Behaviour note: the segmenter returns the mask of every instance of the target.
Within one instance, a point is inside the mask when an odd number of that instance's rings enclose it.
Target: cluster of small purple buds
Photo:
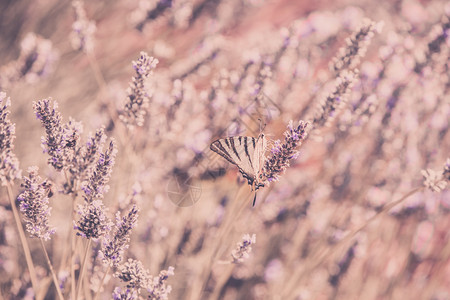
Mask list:
[[[137,225],[137,220],[139,211],[136,205],[134,205],[130,210],[126,216],[120,217],[119,211],[116,215],[116,219],[115,230],[108,236],[107,236],[103,245],[102,253],[104,262],[109,265],[116,266],[122,261],[122,257],[124,252],[129,246],[131,230]]]
[[[78,236],[82,236],[88,239],[96,239],[106,234],[106,232],[110,231],[111,225],[109,220],[106,214],[107,209],[101,200],[95,200],[90,203],[86,203],[83,205],[79,205],[78,209],[78,213],[80,216],[79,220],[74,224],[74,228]]]
[[[287,129],[284,134],[285,138],[284,142],[278,141],[280,140],[275,141],[274,145],[271,151],[272,153],[271,157],[266,159],[262,172],[262,178],[270,182],[273,181],[277,181],[282,172],[283,172],[289,167],[291,159],[295,159],[299,153],[296,149],[306,138],[311,126],[309,122],[301,121],[294,127],[292,120],[289,124]]]
[[[142,126],[144,122],[144,117],[151,95],[147,88],[145,82],[152,73],[153,69],[157,66],[158,60],[150,56],[145,52],[141,52],[140,57],[137,61],[133,61],[133,67],[137,73],[132,79],[127,90],[127,100],[120,114],[120,118],[127,126],[131,128],[134,126]]]
[[[64,166],[64,158],[63,151],[64,145],[63,141],[64,133],[61,114],[57,110],[58,107],[57,102],[53,102],[50,98],[34,102],[33,106],[36,116],[41,122],[45,129],[46,133],[46,137],[42,137],[42,149],[50,155],[48,162],[51,165],[58,171],[62,170]]]
[[[113,167],[115,163],[115,158],[117,151],[115,140],[111,139],[107,149],[102,153],[100,153],[96,166],[89,178],[83,184],[82,189],[84,193],[83,197],[86,202],[90,202],[95,199],[102,198],[104,194],[109,188],[107,184],[111,175]]]
[[[255,234],[249,235],[251,234],[246,234],[242,237],[243,241],[239,243],[237,243],[237,248],[233,250],[231,254],[232,258],[232,263],[238,263],[242,262],[247,258],[249,257],[249,253],[250,253],[252,249],[251,245],[256,243],[256,236]]]
[[[29,176],[23,178],[24,181],[21,186],[25,189],[18,197],[17,200],[21,211],[24,217],[24,221],[26,222],[26,228],[32,237],[40,238],[46,240],[50,240],[51,234],[55,234],[55,230],[48,225],[51,209],[49,206],[49,198],[48,196],[51,192],[51,183],[46,180],[42,181],[40,176],[38,174],[38,167],[30,167],[28,170]]]

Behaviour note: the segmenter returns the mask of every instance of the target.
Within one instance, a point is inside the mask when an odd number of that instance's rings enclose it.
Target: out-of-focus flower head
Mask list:
[[[158,63],[157,59],[150,56],[146,52],[141,52],[139,60],[131,62],[137,74],[132,79],[127,90],[127,100],[119,114],[120,119],[129,127],[132,128],[135,126],[142,126],[144,122],[144,117],[149,103],[149,99],[152,95],[151,91],[148,90],[145,82],[152,73]]]
[[[96,30],[95,22],[88,20],[84,7],[83,2],[79,0],[74,0],[76,1],[72,1],[72,5],[75,11],[75,20],[72,26],[71,40],[72,46],[75,50],[81,50],[87,53],[92,52],[94,47],[94,38],[93,36]]]
[[[254,234],[250,236],[249,234],[245,234],[242,238],[243,241],[238,243],[236,249],[232,251],[231,255],[232,257],[232,262],[234,263],[238,263],[242,262],[249,257],[249,253],[250,253],[252,249],[251,245],[256,243],[256,235]]]
[[[19,168],[19,162],[17,158],[13,152],[14,146],[13,142],[16,137],[15,134],[15,124],[11,123],[8,116],[10,112],[7,110],[10,105],[10,98],[6,97],[6,93],[0,91],[0,180],[2,185],[13,184],[14,179],[20,178],[21,172]]]

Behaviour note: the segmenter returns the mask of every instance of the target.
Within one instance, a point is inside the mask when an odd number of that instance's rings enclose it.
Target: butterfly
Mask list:
[[[219,139],[215,141],[210,145],[210,149],[223,157],[231,163],[237,166],[240,172],[255,192],[255,196],[253,202],[253,206],[255,205],[256,197],[256,192],[260,187],[264,187],[264,183],[262,179],[262,168],[266,159],[265,154],[267,147],[267,141],[264,134],[260,134],[257,138],[245,136],[229,137],[230,138]]]

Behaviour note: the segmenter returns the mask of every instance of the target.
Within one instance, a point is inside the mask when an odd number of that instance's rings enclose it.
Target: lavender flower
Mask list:
[[[77,180],[85,180],[89,178],[94,168],[99,156],[99,153],[103,147],[105,140],[104,129],[102,128],[97,130],[94,136],[90,136],[86,144],[80,147],[78,146],[79,132],[69,124],[64,125],[68,132],[72,132],[66,136],[72,136],[72,138],[66,141],[65,155],[65,159],[67,162],[68,170],[71,175],[64,187],[63,193],[68,194],[75,192],[73,188]],[[77,122],[72,124],[78,124]]]
[[[131,259],[128,259],[128,261],[122,265],[118,266],[118,271],[113,275],[118,278],[125,283],[127,288],[135,290],[139,293],[141,288],[146,288],[151,279],[148,270],[145,269],[140,261]]]
[[[63,125],[61,145],[63,161],[63,167],[67,167],[73,173],[74,163],[76,160],[79,153],[77,153],[77,149],[79,149],[78,144],[80,137],[81,133],[83,132],[83,128],[81,122],[77,122],[71,118],[70,118],[68,123]]]
[[[14,147],[13,143],[15,138],[15,124],[12,124],[8,117],[9,112],[7,109],[10,105],[10,97],[6,98],[6,94],[4,92],[0,92],[0,180],[3,185],[12,184],[15,179],[20,177],[21,172],[19,168],[19,162],[17,158],[13,152]]]
[[[173,276],[174,274],[174,268],[170,266],[166,272],[166,270],[162,270],[159,275],[158,277],[154,277],[153,280],[149,280],[149,286],[147,290],[149,294],[147,299],[156,300],[163,300],[168,299],[168,295],[171,291],[171,289],[172,289],[170,285],[166,286],[165,282],[168,278],[169,276]]]
[[[51,210],[48,206],[49,202],[48,196],[51,185],[50,181],[45,180],[41,182],[41,178],[38,174],[38,167],[29,167],[28,169],[29,177],[24,177],[24,181],[21,186],[25,188],[25,191],[20,194],[17,198],[21,212],[23,213],[27,231],[30,233],[31,237],[41,238],[45,240],[50,240],[51,234],[55,234],[55,230],[48,225]]]
[[[41,122],[45,129],[46,133],[46,137],[41,138],[42,149],[50,155],[48,162],[51,165],[58,171],[62,170],[64,163],[64,155],[63,150],[66,145],[64,143],[64,131],[62,123],[62,117],[57,109],[58,107],[56,100],[53,104],[51,98],[47,99],[44,99],[33,103],[33,107],[37,117]]]
[[[443,178],[449,182],[450,182],[450,158],[447,158],[447,160],[445,164],[444,163]]]
[[[104,194],[110,188],[107,184],[109,180],[111,175],[112,169],[115,163],[115,158],[117,151],[114,139],[111,139],[108,149],[106,149],[104,153],[100,153],[100,156],[97,162],[95,169],[87,181],[83,185],[82,189],[84,192],[84,198],[87,203],[91,202],[97,198],[102,198]]]
[[[286,170],[290,165],[289,161],[296,158],[298,152],[294,149],[297,147],[305,140],[310,127],[310,122],[300,121],[297,126],[293,126],[293,122],[291,121],[288,126],[288,128],[284,134],[285,136],[285,140],[282,144],[279,140],[275,141],[275,144],[272,149],[272,156],[265,161],[261,176],[264,182],[266,180],[270,182],[278,180],[280,174]]]
[[[338,286],[340,281],[345,274],[348,270],[350,265],[354,258],[357,244],[356,241],[347,251],[343,258],[337,263],[335,264],[335,268],[330,275],[328,280],[331,285],[335,287],[337,287]]]
[[[427,188],[434,192],[440,192],[446,188],[450,180],[450,157],[446,162],[443,167],[443,170],[439,171],[436,171],[431,169],[423,170],[421,172],[424,178],[424,182],[423,183]]]
[[[104,127],[97,129],[94,136],[90,135],[85,145],[76,149],[76,152],[69,171],[76,179],[85,179],[89,178],[97,160],[105,142]]]
[[[163,14],[166,10],[172,6],[172,0],[168,0],[148,1],[145,0],[140,2],[140,7],[133,14],[133,18],[137,23],[136,27],[139,31],[143,31],[144,26],[147,22],[155,19]]]
[[[21,42],[21,49],[19,58],[2,67],[0,70],[0,89],[4,89],[10,87],[13,83],[18,82],[24,79],[25,81],[33,83],[37,81],[40,77],[44,77],[52,70],[54,63],[58,60],[59,56],[58,51],[53,48],[51,41],[43,38],[33,33],[28,33]]]
[[[132,187],[130,193],[125,197],[120,197],[119,200],[119,207],[120,209],[124,209],[130,205],[134,205],[138,203],[142,200],[142,188],[140,183],[139,182],[135,182]]]
[[[361,57],[365,55],[368,46],[370,42],[373,37],[375,32],[380,32],[382,27],[383,23],[377,23],[372,21],[368,19],[365,19],[359,29],[353,33],[350,37],[346,39],[347,46],[340,49],[338,55],[334,58],[330,68],[337,73],[339,73],[346,69],[352,69],[356,67],[359,63]]]
[[[433,28],[432,32],[433,38],[429,41],[427,49],[425,54],[418,62],[417,60],[414,69],[415,73],[421,73],[424,67],[433,60],[433,57],[440,53],[446,47],[441,47],[445,44],[448,39],[450,27],[450,18],[447,16],[443,16],[441,21],[438,25]]]
[[[95,239],[100,237],[106,234],[110,229],[111,225],[109,220],[106,215],[107,208],[106,208],[101,200],[97,200],[87,203],[78,206],[78,213],[80,217],[78,221],[74,223],[74,228],[77,232],[76,234],[84,237],[88,239]]]
[[[129,246],[131,230],[136,226],[139,209],[134,204],[127,215],[121,218],[120,216],[120,212],[117,212],[116,216],[116,220],[115,229],[112,234],[107,237],[104,243],[102,251],[104,257],[103,260],[107,265],[116,266],[122,261],[123,253]]]
[[[120,118],[125,124],[131,128],[135,126],[142,126],[144,122],[144,116],[146,113],[146,109],[151,95],[145,86],[145,81],[152,73],[158,62],[158,60],[150,56],[146,52],[141,52],[139,60],[131,62],[136,72],[136,76],[132,78],[127,91],[127,100],[120,114]]]
[[[72,47],[76,50],[81,50],[87,53],[92,52],[94,47],[94,40],[93,35],[96,31],[96,27],[95,22],[87,20],[85,9],[82,1],[72,1],[72,5],[75,11],[75,17],[76,19],[72,25],[72,29],[71,38]]]
[[[94,137],[90,137],[90,139],[85,146],[80,147],[79,144],[80,137],[83,130],[81,122],[77,122],[71,119],[65,124],[62,123],[62,117],[58,110],[57,101],[53,102],[50,98],[34,102],[34,109],[37,117],[44,126],[46,133],[46,137],[42,137],[41,142],[43,148],[50,156],[48,163],[59,171],[63,169],[68,170],[72,176],[68,179],[71,183],[64,187],[66,193],[72,192],[74,181],[80,179],[87,177],[91,167],[97,158],[99,150],[102,148],[104,141],[104,132],[103,128],[99,129]]]
[[[270,67],[263,64],[262,65],[260,71],[259,71],[252,88],[250,94],[255,97],[259,96],[260,97],[262,96],[261,93],[267,81],[271,79],[273,75]]]
[[[319,106],[316,114],[312,121],[312,124],[316,130],[317,129],[329,124],[335,117],[337,113],[340,109],[345,103],[349,95],[351,89],[356,79],[356,73],[351,71],[343,71],[336,80],[335,89],[321,102]]]
[[[237,243],[237,247],[236,249],[232,251],[231,255],[233,259],[232,262],[234,263],[238,263],[243,262],[247,257],[248,259],[250,251],[252,250],[251,245],[256,243],[256,236],[254,233],[251,237],[249,234],[246,234],[242,237],[243,241],[239,243]]]
[[[54,63],[59,59],[59,52],[53,48],[51,41],[43,38],[33,33],[28,33],[21,42],[21,53],[18,61],[18,65],[20,68],[20,77],[25,77],[25,80],[29,82],[35,82],[40,77],[46,76],[53,68]]]
[[[116,287],[114,290],[112,295],[114,300],[133,300],[138,299],[138,295],[136,291],[132,289],[127,289],[123,291],[122,290],[120,287]]]

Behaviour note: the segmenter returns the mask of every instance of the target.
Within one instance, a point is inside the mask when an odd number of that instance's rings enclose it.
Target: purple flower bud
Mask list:
[[[112,168],[115,163],[115,158],[117,151],[114,139],[111,139],[108,149],[104,153],[100,153],[96,166],[88,180],[83,183],[82,189],[84,192],[84,198],[87,203],[91,202],[95,199],[99,198],[103,198],[104,194],[109,188],[107,184],[110,178],[112,172]]]
[[[310,129],[310,123],[308,122],[300,121],[298,125],[294,127],[291,120],[284,134],[285,136],[285,140],[282,144],[278,139],[275,143],[271,151],[273,155],[265,161],[261,177],[269,182],[276,181],[278,180],[280,174],[286,170],[290,165],[289,160],[297,158],[298,152],[294,149],[297,147],[306,139],[307,133]]]
[[[48,206],[49,202],[48,199],[49,191],[51,187],[51,183],[46,180],[41,182],[41,178],[38,174],[38,167],[31,167],[27,169],[30,176],[22,178],[25,179],[21,186],[25,188],[25,191],[20,194],[17,199],[19,203],[20,210],[24,216],[27,231],[29,232],[31,237],[37,237],[46,240],[50,240],[51,234],[55,234],[55,229],[51,228],[48,224],[51,210]]]
[[[120,113],[120,118],[125,124],[131,128],[135,126],[142,126],[144,122],[144,118],[151,94],[148,91],[145,86],[146,79],[151,75],[157,64],[158,60],[150,56],[146,52],[141,52],[141,56],[137,61],[133,61],[132,64],[136,72],[136,76],[132,78],[127,91],[128,95],[128,99]]]
[[[84,205],[79,205],[78,209],[78,213],[80,216],[79,220],[74,224],[74,228],[77,232],[76,234],[84,237],[88,239],[96,239],[100,237],[105,235],[110,229],[111,225],[109,220],[106,215],[107,208],[106,208],[101,200],[96,200],[89,203],[85,203]]]
[[[136,226],[137,222],[138,212],[139,212],[138,208],[134,205],[130,210],[127,215],[121,218],[119,211],[116,215],[116,221],[115,228],[111,234],[107,236],[103,244],[102,252],[104,257],[103,260],[106,264],[117,266],[122,260],[123,253],[129,246],[131,230]]]

